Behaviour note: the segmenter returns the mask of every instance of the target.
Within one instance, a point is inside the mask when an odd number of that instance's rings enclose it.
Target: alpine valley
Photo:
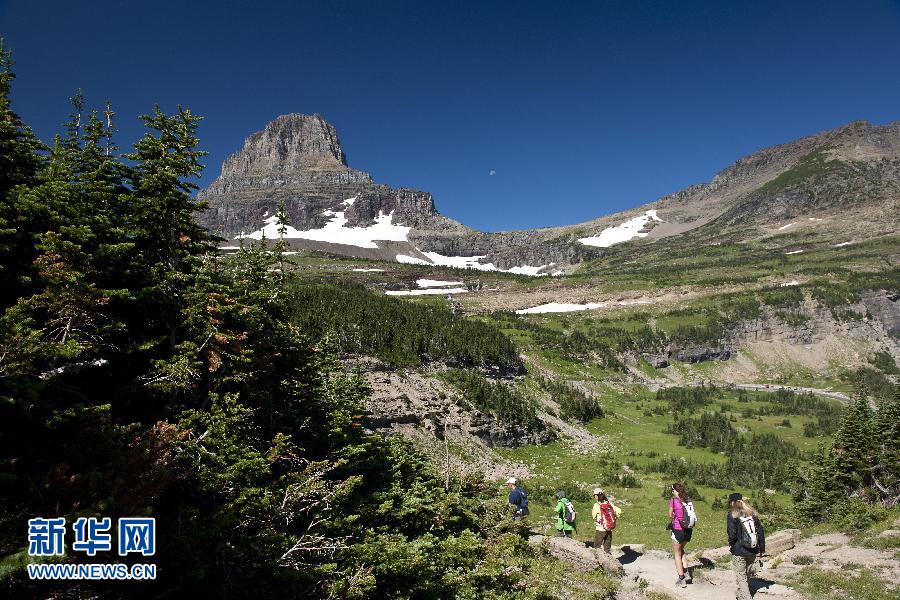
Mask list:
[[[723,520],[728,494],[739,490],[759,511],[766,532],[767,567],[756,592],[787,598],[896,599],[900,577],[900,234],[900,122],[874,125],[861,121],[753,153],[726,167],[712,179],[630,210],[570,226],[490,233],[477,231],[441,214],[429,192],[382,185],[349,164],[335,129],[319,115],[284,114],[248,138],[210,186],[193,194],[203,154],[198,117],[186,109],[142,116],[146,130],[126,154],[115,149],[113,110],[88,112],[78,94],[64,134],[45,145],[11,109],[12,63],[0,46],[0,523],[0,582],[12,598],[238,598],[445,599],[719,599],[734,590]],[[123,567],[143,556],[34,556],[23,533],[31,518],[154,517],[158,577],[141,582],[43,581],[29,576],[38,567]],[[687,558],[693,584],[675,589],[666,503],[674,482],[683,482],[699,516]],[[611,553],[593,552],[592,490],[600,486],[621,509]],[[513,521],[502,482],[511,476],[527,492],[531,515]],[[573,537],[554,536],[558,491],[577,509]]]
[[[365,402],[364,423],[373,431],[410,440],[448,477],[484,476],[493,481],[513,475],[527,482],[534,518],[530,541],[578,570],[592,572],[598,559],[580,544],[549,537],[554,491],[565,488],[578,510],[579,533],[590,530],[591,489],[598,484],[613,491],[626,512],[615,534],[623,544],[640,538],[639,559],[626,564],[617,597],[714,597],[731,576],[712,569],[690,592],[677,591],[668,579],[668,534],[660,524],[658,505],[671,480],[688,480],[702,521],[716,521],[729,488],[747,489],[771,528],[784,529],[768,590],[792,599],[836,581],[801,569],[853,569],[852,560],[872,560],[876,568],[852,576],[876,586],[896,584],[900,566],[889,554],[896,545],[898,486],[878,488],[882,503],[864,504],[865,485],[846,492],[855,500],[823,520],[811,486],[828,477],[820,471],[846,444],[848,414],[889,414],[896,403],[900,356],[900,121],[879,126],[862,121],[757,151],[725,167],[712,179],[623,212],[572,225],[522,231],[478,232],[440,213],[430,193],[377,184],[369,174],[349,167],[335,129],[319,115],[290,114],[276,118],[224,163],[220,177],[197,196],[207,204],[200,222],[218,237],[222,256],[239,256],[256,248],[290,248],[284,268],[295,278],[294,323],[336,340],[346,369],[362,373],[371,391]],[[697,528],[694,540],[699,549],[720,545],[715,528]],[[799,528],[813,524],[828,533],[801,541]],[[708,566],[722,556],[707,549],[691,559]],[[489,327],[493,342],[462,331],[462,327]],[[819,556],[821,543],[841,545],[842,552]],[[565,597],[578,597],[578,583],[569,582]]]

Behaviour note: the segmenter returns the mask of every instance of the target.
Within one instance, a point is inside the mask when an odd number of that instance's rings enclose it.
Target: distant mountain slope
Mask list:
[[[292,226],[288,237],[295,246],[354,256],[532,274],[548,273],[604,255],[605,248],[631,240],[652,241],[693,231],[704,232],[698,239],[749,239],[810,227],[865,239],[897,231],[900,200],[900,121],[878,127],[863,121],[754,152],[722,170],[709,182],[692,186],[636,208],[575,225],[531,230],[490,233],[476,231],[438,213],[430,193],[375,183],[369,174],[349,167],[335,129],[319,115],[290,114],[279,117],[246,139],[242,150],[227,159],[217,180],[198,195],[210,206],[201,219],[206,227],[229,240],[276,235],[273,219],[278,203],[284,201]]]

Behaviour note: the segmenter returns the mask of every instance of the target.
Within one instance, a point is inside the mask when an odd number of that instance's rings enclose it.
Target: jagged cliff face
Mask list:
[[[334,217],[327,212],[342,212],[349,227],[372,225],[379,215],[393,214],[392,222],[423,229],[441,222],[430,193],[408,189],[397,189],[375,183],[369,174],[349,167],[336,130],[319,115],[290,114],[279,117],[247,138],[242,149],[224,162],[220,176],[197,196],[210,207],[202,216],[202,223],[212,231],[228,239],[260,229],[266,220],[274,214],[279,203],[283,201],[292,226],[299,231],[320,228]],[[347,198],[356,198],[352,205],[341,205]]]
[[[198,195],[210,206],[200,219],[207,228],[229,240],[263,229],[283,200],[296,235],[289,241],[297,246],[362,257],[395,260],[401,255],[425,263],[437,260],[424,254],[431,251],[449,257],[484,256],[479,264],[492,263],[497,269],[555,264],[554,269],[602,256],[608,246],[589,242],[601,239],[653,241],[692,232],[702,244],[704,237],[746,239],[776,233],[798,218],[802,227],[815,227],[863,238],[890,233],[897,230],[900,201],[900,121],[882,127],[860,122],[755,152],[722,170],[710,182],[691,186],[641,207],[572,226],[496,233],[478,232],[440,214],[430,193],[375,183],[369,174],[349,166],[335,129],[319,115],[290,114],[279,117],[246,139],[242,149],[227,159],[217,180]],[[366,228],[367,243],[348,242],[343,228]],[[626,222],[638,223],[630,231]]]

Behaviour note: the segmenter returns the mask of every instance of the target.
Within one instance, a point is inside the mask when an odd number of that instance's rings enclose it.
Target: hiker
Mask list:
[[[732,556],[732,568],[735,573],[737,587],[736,600],[751,600],[752,596],[749,587],[749,578],[753,576],[753,572],[757,557],[762,567],[761,557],[765,551],[765,534],[757,512],[743,497],[741,493],[731,493],[729,497],[729,509],[726,519],[727,533]]]
[[[505,482],[509,490],[508,503],[514,507],[513,520],[519,521],[529,514],[528,503],[527,497],[523,489],[517,485],[517,478],[511,477]]]
[[[685,588],[692,578],[687,566],[687,560],[684,553],[685,545],[691,540],[693,528],[697,519],[693,505],[682,484],[678,483],[672,483],[672,496],[668,505],[668,514],[670,521],[666,528],[671,530],[675,566],[678,577],[676,585]]]
[[[617,519],[622,509],[612,503],[601,488],[596,488],[592,491],[596,501],[592,509],[592,518],[595,524],[594,543],[595,552],[599,552],[602,547],[606,554],[611,554],[611,546],[613,531],[616,526]]]
[[[573,504],[568,498],[566,492],[561,490],[557,492],[555,496],[557,500],[556,511],[557,516],[556,527],[558,535],[571,538],[576,529],[576,518],[577,514]]]

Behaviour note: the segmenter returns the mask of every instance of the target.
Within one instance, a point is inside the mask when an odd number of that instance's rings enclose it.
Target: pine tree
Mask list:
[[[278,227],[278,239],[273,248],[273,254],[278,265],[279,281],[279,289],[284,290],[285,272],[285,263],[284,259],[285,253],[288,247],[285,237],[290,226],[290,220],[286,212],[284,200],[280,200],[277,207],[276,214],[276,223]]]
[[[136,251],[142,258],[141,271],[145,279],[137,298],[148,310],[146,317],[149,326],[159,328],[168,341],[169,354],[174,352],[177,342],[176,336],[185,306],[184,290],[191,285],[191,275],[200,256],[211,249],[206,231],[196,222],[195,214],[204,207],[190,196],[198,186],[192,181],[203,170],[199,159],[207,153],[198,149],[197,129],[200,118],[180,106],[176,115],[166,115],[156,105],[152,114],[140,117],[149,130],[126,157],[136,163],[130,173],[132,193],[128,201],[133,217],[131,234],[135,241]]]
[[[836,481],[836,465],[835,456],[830,449],[820,447],[817,453],[816,458],[800,476],[794,496],[795,502],[795,510],[802,523],[818,523],[827,521],[833,508],[844,498],[844,493]]]
[[[834,462],[835,482],[847,495],[856,494],[872,484],[872,467],[875,462],[878,450],[873,411],[870,406],[867,392],[864,386],[860,386],[855,398],[843,416],[830,456]]]
[[[0,309],[12,305],[26,283],[23,279],[31,269],[32,255],[30,242],[32,235],[20,218],[12,195],[17,186],[29,186],[35,184],[43,162],[42,152],[45,147],[12,109],[10,95],[11,83],[15,76],[11,55],[0,38]]]
[[[874,483],[885,503],[892,506],[900,503],[900,386],[895,386],[895,391],[893,397],[883,401],[879,408],[876,420],[880,448],[877,465],[874,470]]]

